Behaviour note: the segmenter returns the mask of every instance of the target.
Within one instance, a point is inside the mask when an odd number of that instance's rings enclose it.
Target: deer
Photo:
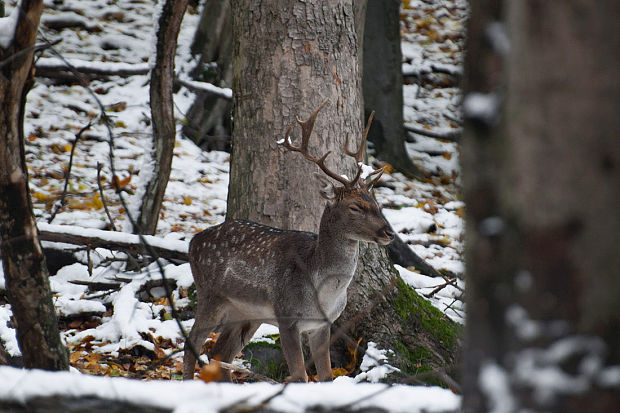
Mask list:
[[[295,147],[290,137],[293,124],[288,127],[284,138],[276,143],[290,152],[297,152],[320,168],[326,176],[317,173],[322,185],[320,193],[327,201],[321,217],[318,233],[280,229],[245,220],[231,219],[217,226],[208,228],[192,237],[189,248],[189,260],[196,287],[197,307],[194,323],[184,347],[183,379],[193,379],[196,360],[195,350],[202,346],[209,334],[216,331],[221,332],[211,351],[210,358],[228,363],[243,349],[263,322],[279,327],[281,346],[290,374],[285,381],[308,382],[302,347],[302,335],[306,335],[319,380],[332,381],[332,371],[330,357],[330,327],[343,311],[347,302],[347,289],[353,278],[357,265],[360,241],[386,245],[394,239],[394,232],[370,192],[386,168],[374,169],[363,164],[363,155],[372,118],[368,120],[359,149],[355,152],[350,150],[347,136],[342,152],[357,161],[357,172],[352,180],[331,170],[324,163],[330,151],[319,158],[308,153],[308,144],[318,113],[326,105],[327,99],[304,121],[295,117],[302,130],[301,144]],[[230,371],[222,368],[220,381],[231,381]],[[333,184],[328,177],[340,184]]]

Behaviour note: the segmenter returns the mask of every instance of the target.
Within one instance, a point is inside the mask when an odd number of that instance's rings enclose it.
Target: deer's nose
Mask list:
[[[390,228],[388,227],[383,230],[385,236],[391,241],[394,239],[395,235],[394,231]]]

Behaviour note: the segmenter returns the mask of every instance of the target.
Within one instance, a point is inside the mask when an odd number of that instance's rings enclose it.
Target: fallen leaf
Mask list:
[[[83,351],[75,351],[77,352],[72,352],[70,355],[70,361],[71,363],[75,363],[81,358],[82,352]]]
[[[198,378],[206,383],[208,383],[220,380],[222,376],[221,367],[219,361],[212,359],[214,360],[210,360],[209,364],[204,365],[200,370]]]

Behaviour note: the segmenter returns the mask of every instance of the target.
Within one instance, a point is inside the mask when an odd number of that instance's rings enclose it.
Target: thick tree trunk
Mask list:
[[[319,171],[317,166],[278,148],[277,140],[283,138],[288,125],[295,123],[295,115],[305,118],[326,98],[330,101],[319,115],[310,144],[310,152],[323,155],[328,150],[334,151],[325,161],[330,168],[350,175],[354,169],[354,162],[341,153],[347,133],[358,142],[362,133],[360,76],[357,62],[358,52],[352,3],[344,1],[331,2],[327,5],[314,2],[273,1],[260,3],[251,1],[233,1],[233,17],[234,45],[233,58],[234,84],[233,111],[234,127],[228,211],[228,217],[242,217],[281,228],[317,231],[323,204],[312,174]],[[293,136],[300,136],[299,128],[293,128]]]
[[[142,197],[140,210],[136,221],[137,227],[133,229],[133,233],[154,234],[156,229],[160,211],[170,173],[176,133],[176,127],[174,117],[173,87],[174,79],[174,64],[178,33],[189,0],[165,0],[158,21],[156,48],[155,65],[152,71],[150,85],[150,103],[152,119],[153,137],[153,164],[145,167],[152,173],[146,186],[146,190]]]
[[[617,35],[618,9],[614,1],[590,3],[577,1],[553,2],[536,0],[506,3],[507,26],[499,23],[500,10],[484,1],[472,3],[466,69],[467,92],[465,100],[466,130],[463,153],[467,217],[467,302],[465,387],[465,412],[497,410],[510,411],[616,411],[620,403],[620,335],[620,258],[616,241],[620,228],[620,219],[617,212],[620,199],[620,147],[618,143],[620,90],[616,69],[620,66],[620,39]],[[502,99],[505,103],[503,109],[492,104]],[[496,94],[503,85],[504,97]],[[479,111],[482,102],[489,110]],[[502,74],[502,53],[505,67]]]
[[[363,3],[344,0],[329,2],[293,2],[286,0],[263,1],[237,0],[232,3],[234,48],[233,59],[234,81],[233,116],[234,120],[230,183],[228,202],[228,218],[242,218],[281,228],[316,232],[324,204],[312,174],[319,171],[316,165],[279,148],[277,143],[297,115],[304,120],[326,97],[330,103],[319,113],[309,147],[310,152],[319,156],[332,150],[326,162],[331,169],[351,176],[355,162],[340,153],[347,135],[359,142],[362,132],[362,100],[360,65],[361,22],[354,20],[363,16]],[[415,365],[420,362],[430,369],[441,370],[453,362],[458,340],[456,327],[421,299],[395,275],[385,249],[363,243],[360,247],[360,264],[349,292],[348,305],[334,331],[334,336],[345,334],[351,338],[376,341],[380,347],[397,350],[393,363],[409,373],[417,371]],[[344,345],[340,344],[334,360],[343,360]],[[298,143],[300,132],[295,127],[292,134],[294,143]],[[436,326],[438,330],[451,332],[440,338],[433,330]],[[415,318],[422,314],[431,324]]]
[[[372,126],[369,132],[368,139],[374,144],[377,158],[389,163],[399,171],[409,177],[423,177],[421,173],[411,160],[404,145],[405,137],[403,114],[403,89],[402,60],[400,30],[400,0],[368,0],[367,15],[364,32],[364,49],[363,84],[364,104],[366,117],[373,111],[376,111]]]
[[[44,256],[39,241],[29,193],[23,142],[23,113],[26,94],[33,80],[32,66],[33,52],[31,48],[34,44],[44,2],[23,0],[20,9],[12,12],[19,13],[14,37],[6,49],[0,48],[0,62],[11,61],[2,67],[0,74],[0,230],[3,268],[9,302],[17,324],[17,336],[25,367],[53,370],[66,370],[69,366],[67,351],[60,339],[56,314],[51,295]]]

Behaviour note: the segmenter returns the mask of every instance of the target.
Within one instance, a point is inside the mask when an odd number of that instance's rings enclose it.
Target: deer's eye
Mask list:
[[[359,206],[355,205],[350,205],[349,208],[350,212],[354,213],[355,214],[360,214],[364,211]]]

